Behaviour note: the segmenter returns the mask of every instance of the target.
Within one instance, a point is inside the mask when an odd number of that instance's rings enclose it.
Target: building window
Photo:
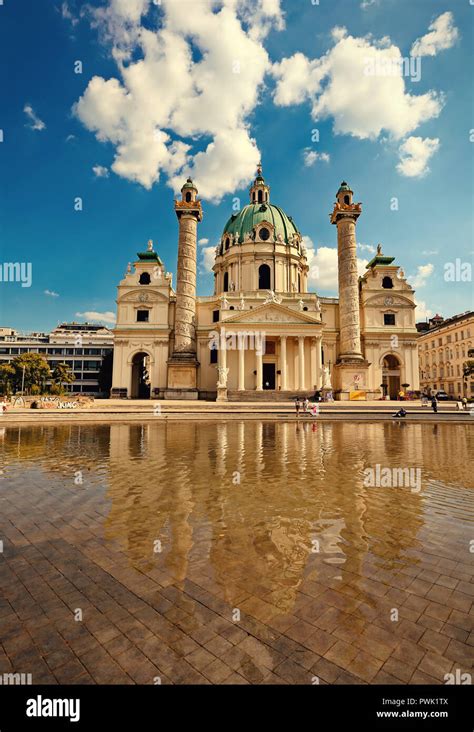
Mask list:
[[[259,290],[271,290],[271,272],[270,267],[266,264],[262,264],[259,268]]]
[[[219,322],[219,312],[218,310],[214,310],[212,314],[212,320],[215,324],[215,322]]]
[[[210,352],[210,364],[217,364],[218,362],[218,351],[215,349],[211,349]]]
[[[258,192],[258,203],[263,203],[263,192],[264,191],[260,190]]]
[[[228,250],[230,245],[230,240],[228,236],[225,241],[225,250]]]
[[[344,203],[347,205],[351,204],[350,203],[350,197],[349,195],[345,195],[344,198]]]
[[[151,280],[150,276],[148,272],[143,272],[140,276],[139,280],[139,284],[142,285],[149,285],[151,281]]]
[[[138,310],[137,313],[137,322],[149,322],[149,311],[147,310]]]
[[[270,237],[270,232],[268,228],[264,227],[262,227],[259,232],[259,236],[262,241],[267,241]]]
[[[385,276],[382,281],[382,288],[387,289],[392,289],[393,287],[393,281],[391,277],[387,276]]]
[[[187,203],[191,202],[192,198],[191,193],[189,192],[187,192],[185,198]]]
[[[229,282],[229,277],[228,272],[226,272],[224,273],[223,286],[223,290],[224,292],[228,292]]]
[[[384,313],[384,325],[388,325],[393,326],[395,325],[395,314],[393,313]]]

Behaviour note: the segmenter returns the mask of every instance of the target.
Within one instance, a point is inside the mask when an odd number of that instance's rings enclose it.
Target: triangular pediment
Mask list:
[[[316,319],[318,313],[311,314],[287,307],[283,305],[274,303],[268,303],[257,307],[239,312],[238,314],[221,321],[220,325],[235,324],[260,323],[284,323],[300,325],[306,324],[317,325],[321,325],[320,319]]]

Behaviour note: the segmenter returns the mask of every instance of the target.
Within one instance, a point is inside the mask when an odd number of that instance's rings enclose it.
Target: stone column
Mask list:
[[[299,372],[298,363],[298,351],[296,347],[299,339],[295,338],[293,340],[294,363],[293,364],[294,380],[293,389],[298,390],[299,386],[298,381],[298,370]]]
[[[238,371],[238,390],[241,391],[245,390],[245,351],[244,347],[245,343],[243,338],[238,338],[238,352],[239,356]]]
[[[281,387],[282,391],[287,390],[287,347],[286,349],[287,341],[287,335],[284,336],[280,336],[280,341],[281,347],[280,351],[281,381]]]
[[[176,296],[174,354],[196,354],[195,318],[196,308],[196,256],[197,234],[197,218],[193,215],[181,214],[179,221],[179,236]]]
[[[197,230],[197,223],[202,220],[202,209],[200,201],[196,199],[197,189],[189,178],[182,190],[182,199],[175,202],[175,210],[179,223],[176,299],[174,326],[174,347],[168,363],[168,387],[165,393],[165,398],[198,399],[197,383],[197,371],[199,364],[197,360],[195,319],[196,311]]]
[[[359,293],[357,261],[356,222],[361,213],[361,205],[352,203],[352,191],[344,180],[337,194],[337,200],[331,218],[331,223],[337,225],[338,251],[339,320],[340,330],[340,347],[339,362],[363,360],[361,349],[359,304]]]
[[[322,386],[322,340],[319,336],[316,340],[316,381],[317,389],[320,389]]]
[[[260,392],[263,388],[263,356],[260,350],[255,350],[256,358],[256,390]]]
[[[340,218],[337,225],[338,235],[338,265],[339,299],[340,341],[340,359],[362,359],[360,332],[359,299],[356,240],[356,219],[350,215]]]
[[[311,371],[311,389],[318,389],[317,374],[317,349],[318,339],[315,337],[311,337],[311,353],[310,357]]]
[[[305,389],[305,372],[304,349],[304,336],[298,336],[298,350],[299,372],[299,383],[298,387],[300,391]]]

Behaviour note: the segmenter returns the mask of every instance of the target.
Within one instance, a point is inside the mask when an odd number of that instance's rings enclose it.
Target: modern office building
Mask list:
[[[106,355],[113,352],[113,332],[103,325],[86,323],[73,323],[62,323],[50,333],[32,333],[24,334],[10,328],[0,327],[0,363],[9,362],[19,355],[26,353],[38,353],[44,355],[52,369],[57,362],[65,362],[74,372],[76,378],[74,383],[65,386],[71,393],[98,396],[109,396],[100,392],[98,377],[103,360]]]

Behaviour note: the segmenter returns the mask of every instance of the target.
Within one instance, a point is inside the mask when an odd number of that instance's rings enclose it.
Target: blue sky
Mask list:
[[[244,206],[248,200],[248,187],[260,156],[273,201],[290,213],[307,240],[312,260],[312,287],[320,294],[334,295],[336,232],[328,217],[341,179],[348,180],[364,210],[358,224],[361,266],[380,241],[415,283],[421,316],[439,311],[446,316],[472,308],[472,281],[445,281],[445,264],[473,262],[472,80],[472,34],[474,7],[459,0],[365,0],[333,0],[329,2],[224,0],[195,0],[191,14],[186,1],[163,0],[159,8],[149,0],[111,0],[89,3],[4,0],[0,10],[1,85],[2,94],[0,161],[0,262],[32,262],[32,287],[22,288],[20,283],[0,283],[1,325],[26,330],[47,330],[64,320],[85,320],[85,313],[114,313],[116,288],[129,262],[151,237],[168,270],[176,272],[177,223],[173,209],[174,190],[191,172],[203,194],[204,216],[200,231],[198,294],[212,294],[212,277],[207,266],[236,196]],[[411,50],[421,61],[421,78],[370,78],[360,72],[362,62],[409,57]],[[83,211],[73,210],[77,197],[82,199]]]

